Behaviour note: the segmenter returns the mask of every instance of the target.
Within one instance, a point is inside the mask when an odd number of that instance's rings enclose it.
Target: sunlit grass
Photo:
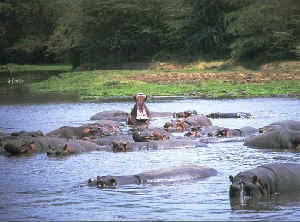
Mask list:
[[[82,99],[98,99],[108,96],[113,97],[130,96],[135,94],[138,92],[143,92],[150,96],[172,96],[170,95],[200,96],[210,98],[232,98],[266,96],[295,95],[300,94],[300,81],[276,81],[268,83],[232,83],[219,80],[196,81],[192,83],[187,81],[166,83],[167,82],[147,82],[139,80],[129,80],[124,77],[129,76],[153,74],[153,70],[134,71],[130,70],[115,70],[111,71],[107,70],[97,70],[95,71],[89,71],[69,73],[63,73],[41,82],[32,84],[31,88],[33,92],[40,93],[54,92],[61,93],[74,93],[79,94]]]

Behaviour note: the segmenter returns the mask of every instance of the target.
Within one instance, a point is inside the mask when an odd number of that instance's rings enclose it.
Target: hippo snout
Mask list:
[[[117,181],[112,177],[108,177],[110,176],[106,177],[105,176],[103,177],[97,177],[97,181],[96,184],[97,182],[96,186],[99,188],[112,188],[116,187],[117,183]]]

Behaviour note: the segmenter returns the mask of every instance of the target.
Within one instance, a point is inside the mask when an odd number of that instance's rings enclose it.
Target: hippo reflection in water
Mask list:
[[[229,177],[231,182],[229,193],[231,206],[234,208],[240,206],[238,205],[245,206],[257,203],[260,200],[269,200],[273,195],[277,195],[283,193],[296,192],[300,192],[300,164],[284,163],[275,163],[273,164],[269,164],[263,165],[253,169],[247,170],[236,175],[235,177],[231,176]]]
[[[147,95],[146,95],[142,93],[139,93],[134,96],[134,99],[136,103],[131,111],[130,115],[128,119],[128,124],[134,125],[137,124],[144,123],[148,124],[150,119],[150,112],[145,103],[147,99]]]
[[[119,185],[140,184],[154,184],[176,182],[181,181],[192,180],[196,180],[203,179],[208,177],[217,175],[217,171],[215,169],[203,166],[193,165],[183,165],[181,166],[169,167],[169,168],[151,171],[133,175],[123,176],[99,176],[95,179],[89,179],[87,184],[96,186],[99,188],[114,188]]]

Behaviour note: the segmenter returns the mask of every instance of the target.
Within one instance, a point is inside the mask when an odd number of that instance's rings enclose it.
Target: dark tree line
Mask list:
[[[217,58],[230,58],[237,60],[258,58],[265,59],[278,59],[295,58],[299,56],[300,40],[300,7],[299,0],[129,0],[30,0],[0,0],[0,63],[48,63],[61,62],[68,58],[73,64],[86,63],[101,63],[135,61],[169,55],[196,56],[205,56]]]

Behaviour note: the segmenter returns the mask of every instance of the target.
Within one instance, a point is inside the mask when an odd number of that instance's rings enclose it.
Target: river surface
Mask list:
[[[209,220],[300,220],[300,198],[295,195],[268,203],[268,207],[259,207],[252,209],[241,209],[235,210],[231,208],[228,194],[230,183],[228,177],[241,171],[253,168],[262,164],[281,162],[300,163],[300,153],[292,152],[268,150],[258,150],[246,147],[240,142],[226,142],[193,149],[182,149],[145,151],[122,153],[114,153],[97,151],[70,156],[62,158],[48,157],[44,154],[22,157],[12,157],[0,155],[1,178],[0,183],[0,220],[5,221],[11,220],[17,221],[54,220],[68,221],[75,220],[182,220],[194,221]],[[204,114],[215,112],[250,112],[254,118],[246,119],[211,119],[214,125],[232,128],[240,128],[244,126],[250,126],[258,128],[276,121],[289,119],[300,121],[300,100],[295,98],[256,98],[254,99],[216,100],[186,99],[180,100],[148,101],[147,105],[151,111],[179,112],[189,109]],[[133,106],[133,102],[87,103],[70,102],[42,103],[4,104],[0,105],[0,132],[11,132],[23,130],[30,131],[40,130],[45,133],[65,125],[76,126],[90,122],[90,117],[98,112],[106,110],[120,110],[129,112]],[[197,164],[214,168],[218,171],[218,175],[205,180],[184,182],[172,184],[150,185],[135,185],[125,186],[114,189],[99,189],[87,186],[87,179],[99,175],[128,175],[183,164]],[[152,120],[152,125],[161,126],[169,119]]]

